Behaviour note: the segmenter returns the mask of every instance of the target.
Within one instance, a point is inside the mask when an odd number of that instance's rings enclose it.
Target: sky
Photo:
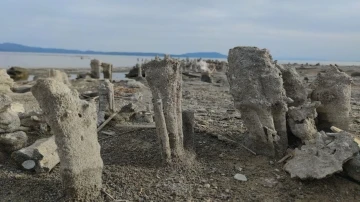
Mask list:
[[[0,0],[0,25],[1,29],[0,42],[9,42],[32,46],[43,47],[85,50],[108,51],[155,52],[178,54],[190,52],[219,52],[228,55],[228,50],[236,46],[255,46],[269,49],[274,58],[300,58],[328,60],[360,61],[360,0],[228,0],[92,0]]]

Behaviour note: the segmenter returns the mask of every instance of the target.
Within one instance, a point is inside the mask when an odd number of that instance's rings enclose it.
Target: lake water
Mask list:
[[[90,68],[90,59],[98,59],[105,62],[113,64],[114,67],[130,67],[136,64],[138,59],[140,60],[151,59],[152,57],[126,56],[100,55],[88,55],[66,54],[24,53],[0,52],[0,68],[9,68],[12,66],[18,66],[28,68]],[[327,64],[350,65],[360,65],[360,62],[342,61],[285,61],[279,60],[279,63],[287,64],[288,63],[296,63],[303,64],[307,63],[311,64],[315,64],[319,62],[322,64]],[[222,61],[226,61],[228,59],[218,59]]]

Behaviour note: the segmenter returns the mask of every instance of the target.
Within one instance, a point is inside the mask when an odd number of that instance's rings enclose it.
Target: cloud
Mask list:
[[[229,0],[219,1],[215,0],[179,1],[155,0],[151,1],[143,0],[134,0],[130,1],[122,0],[64,0],[60,1],[38,0],[1,0],[0,5],[2,9],[0,25],[3,29],[0,38],[0,42],[11,42],[48,47],[52,47],[99,50],[106,51],[144,51],[174,53],[179,53],[199,51],[215,51],[227,53],[230,48],[240,45],[251,45],[269,49],[275,57],[306,57],[336,60],[353,60],[360,58],[356,48],[360,45],[360,3],[356,0],[316,0],[289,1],[285,0]]]

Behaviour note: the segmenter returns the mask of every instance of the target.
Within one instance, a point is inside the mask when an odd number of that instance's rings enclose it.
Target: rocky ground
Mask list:
[[[254,155],[239,145],[224,140],[224,138],[241,142],[246,130],[242,123],[241,115],[235,111],[227,82],[224,74],[219,73],[214,76],[212,84],[203,82],[198,78],[189,78],[184,76],[183,91],[183,108],[196,110],[195,147],[196,163],[189,167],[163,167],[159,164],[160,160],[159,151],[157,146],[155,128],[133,128],[131,124],[122,122],[115,118],[101,131],[114,132],[114,136],[99,132],[99,141],[101,145],[101,152],[104,163],[103,180],[104,190],[102,194],[104,201],[119,201],[123,200],[136,201],[360,201],[360,185],[344,176],[340,173],[322,180],[304,181],[293,179],[282,169],[283,164],[277,163],[277,159]],[[50,173],[40,174],[24,171],[18,168],[8,155],[0,164],[0,201],[57,201],[61,196],[61,184],[58,165]],[[129,91],[129,84],[125,82],[115,82],[116,96],[116,105],[119,109],[130,102],[137,106],[137,110],[145,110],[151,101],[151,94],[147,87],[133,88]],[[352,117],[351,132],[360,136],[360,77],[353,77],[354,83],[352,87]],[[26,111],[32,111],[38,108],[35,98],[29,93],[20,94],[14,93],[10,95],[14,101],[24,104]],[[91,79],[71,82],[73,86],[81,93],[97,90],[98,81]],[[299,66],[298,71],[303,78],[307,77],[310,82],[315,79],[317,73],[327,67],[304,67]],[[356,71],[356,67],[339,67],[350,75]],[[29,134],[29,144],[33,143],[40,135],[35,133]],[[247,181],[233,179],[236,174],[246,175]],[[132,93],[142,93],[142,99],[125,96]]]

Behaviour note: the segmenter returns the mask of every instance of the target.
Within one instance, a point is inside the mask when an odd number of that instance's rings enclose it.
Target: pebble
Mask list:
[[[205,184],[204,187],[206,188],[210,188],[211,185],[209,184]]]
[[[229,189],[225,189],[226,194],[227,193],[230,193],[230,190]]]
[[[269,165],[274,165],[274,162],[272,161],[268,162],[271,164]]]
[[[241,181],[245,181],[243,182],[247,181],[247,177],[245,175],[241,174],[236,174],[234,177],[234,179]]]

